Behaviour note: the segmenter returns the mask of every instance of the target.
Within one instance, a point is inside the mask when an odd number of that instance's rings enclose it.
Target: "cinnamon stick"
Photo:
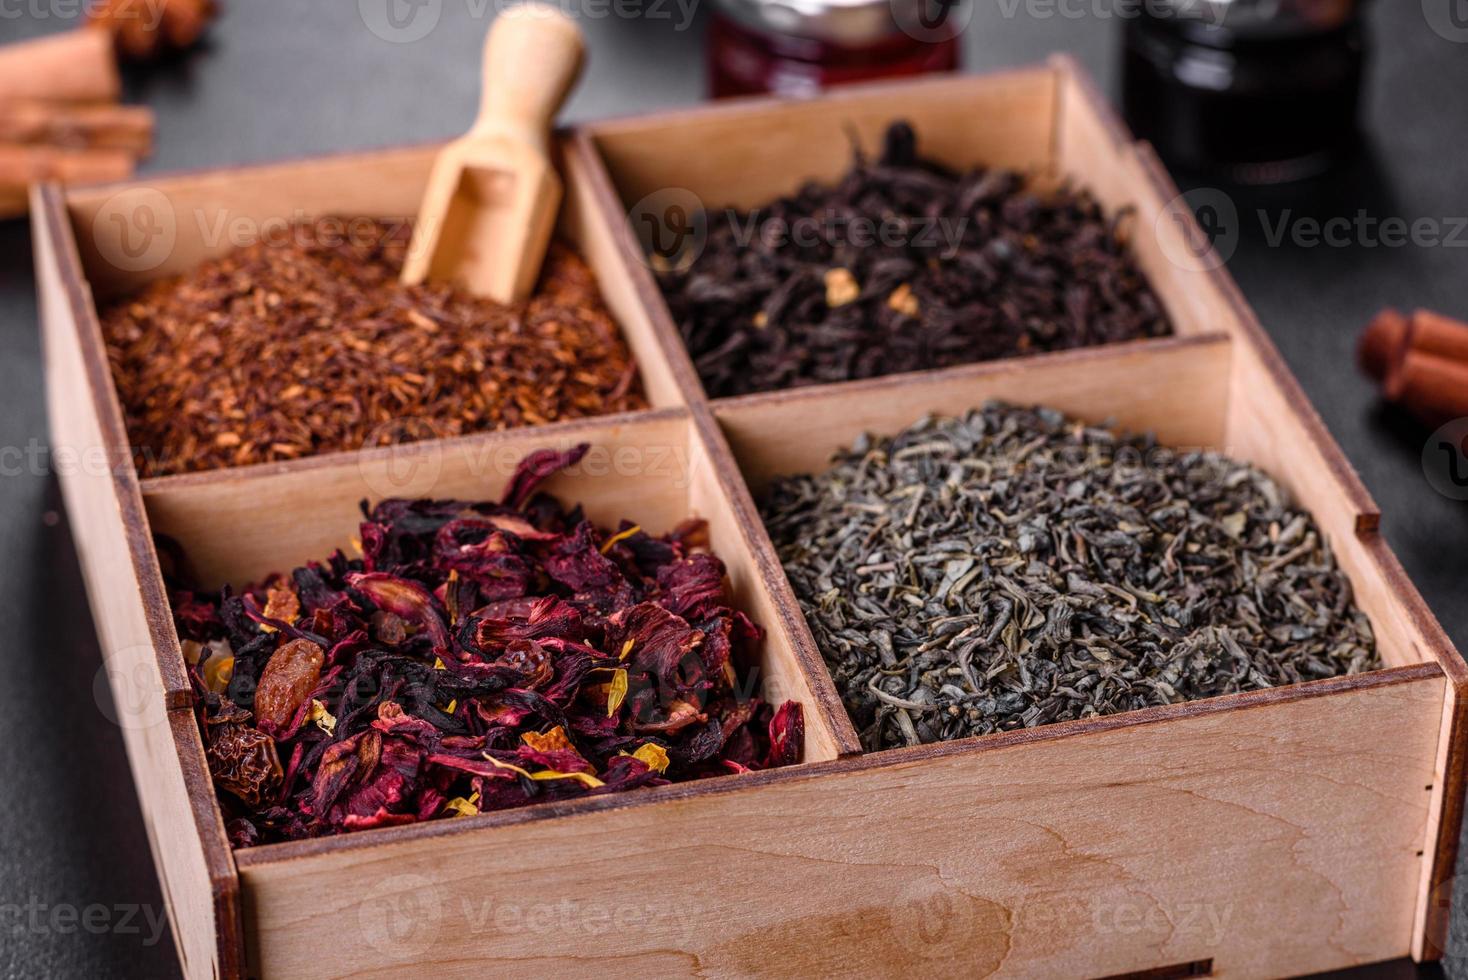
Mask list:
[[[1357,359],[1362,370],[1370,377],[1378,381],[1384,380],[1406,350],[1410,324],[1407,317],[1394,308],[1386,308],[1377,314],[1362,333],[1357,350]]]
[[[121,84],[110,35],[100,31],[81,29],[0,46],[0,92],[7,98],[43,99],[52,101],[115,102],[120,96]]]
[[[1468,324],[1426,309],[1418,309],[1412,314],[1411,329],[1408,344],[1411,350],[1434,354],[1468,364]]]
[[[153,112],[146,107],[97,104],[53,103],[34,100],[0,101],[0,143],[45,144],[59,147],[125,150],[137,158],[151,153],[155,122]]]
[[[24,187],[28,184],[48,180],[55,180],[67,183],[93,183],[125,179],[133,173],[135,160],[126,150],[110,149],[77,149],[0,143],[0,187]]]
[[[0,220],[23,216],[28,212],[29,188],[24,186],[8,186],[0,185]]]
[[[1408,317],[1396,309],[1388,308],[1381,311],[1364,330],[1358,346],[1358,360],[1363,371],[1378,381],[1386,381],[1409,350],[1432,354],[1468,363],[1468,324],[1425,309],[1417,309]]]
[[[1401,406],[1428,427],[1435,428],[1454,419],[1468,417],[1468,362],[1409,348],[1389,376],[1384,391],[1385,397]]]

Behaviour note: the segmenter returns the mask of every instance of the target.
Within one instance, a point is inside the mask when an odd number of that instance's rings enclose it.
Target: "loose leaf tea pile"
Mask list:
[[[991,404],[962,418],[927,418],[891,438],[861,440],[821,475],[780,479],[763,507],[766,522],[820,648],[868,750],[939,741],[1364,671],[1379,666],[1371,629],[1313,520],[1261,471],[1213,452],[1172,453],[1146,438],[1085,425],[1055,411]]]
[[[536,488],[547,477],[580,459],[584,446],[565,455],[543,450],[524,459],[501,503],[393,499],[363,513],[360,560],[335,555],[237,594],[173,593],[175,616],[197,691],[209,766],[227,813],[231,841],[242,846],[506,808],[796,763],[803,753],[804,721],[798,702],[776,709],[751,696],[753,647],[762,630],[729,604],[722,561],[702,549],[703,524],[693,521],[660,538],[627,524],[607,534]]]
[[[750,212],[705,212],[707,239],[698,255],[651,256],[663,290],[709,395],[717,397],[940,367],[1023,354],[1170,334],[1166,313],[1136,265],[1126,241],[1122,216],[1110,221],[1089,193],[1066,187],[1041,195],[1013,171],[976,169],[960,175],[917,155],[915,134],[906,123],[891,126],[880,159],[871,163],[858,152],[851,171],[835,186],[808,183],[799,193]]]
[[[160,281],[103,312],[102,326],[129,433],[144,476],[235,466],[636,409],[646,405],[628,348],[599,296],[593,273],[575,253],[560,243],[551,248],[535,295],[509,308],[444,285],[402,286],[397,279],[410,239],[410,227],[367,219],[320,219],[202,265],[185,276]]]

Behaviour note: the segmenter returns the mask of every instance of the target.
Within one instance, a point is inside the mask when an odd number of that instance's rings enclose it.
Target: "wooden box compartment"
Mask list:
[[[205,234],[225,215],[257,222],[292,213],[411,215],[433,148],[383,152],[86,190],[40,189],[32,202],[54,444],[95,465],[59,467],[110,681],[185,972],[191,976],[349,974],[526,975],[653,971],[680,975],[951,973],[1104,976],[1136,971],[1243,976],[1296,974],[1405,955],[1440,956],[1461,810],[1464,666],[1379,536],[1377,511],[1199,234],[1149,150],[1130,141],[1071,64],[1062,60],[1026,71],[851,89],[804,103],[746,102],[587,127],[567,138],[568,205],[562,229],[585,251],[638,359],[654,410],[369,452],[139,481],[98,332],[93,293],[109,297],[229,247]],[[608,465],[558,477],[550,489],[603,518],[634,517],[656,526],[694,514],[706,518],[741,607],[770,629],[763,656],[765,694],[803,701],[809,729],[805,763],[787,769],[231,852],[208,776],[152,537],[163,532],[182,543],[200,583],[240,582],[347,543],[362,497],[495,494],[523,451],[581,441]],[[1374,624],[1386,667],[1366,674],[936,745],[863,754],[759,521],[753,497],[775,473],[814,469],[861,430],[894,431],[928,410],[960,410],[992,397],[1047,403],[1080,416],[1154,429],[1171,444],[1217,446],[1270,470],[1318,517]],[[629,204],[670,185],[692,189],[706,204],[756,204],[806,176],[832,175],[847,163],[846,125],[871,138],[893,117],[914,119],[926,149],[951,162],[1007,164],[1053,179],[1074,173],[1110,208],[1136,208],[1136,249],[1180,336],[708,403],[627,226]],[[106,229],[161,200],[178,236],[163,262],[135,270]]]

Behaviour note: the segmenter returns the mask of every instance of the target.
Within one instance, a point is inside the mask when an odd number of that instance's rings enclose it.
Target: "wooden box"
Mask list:
[[[654,407],[647,412],[242,469],[141,480],[133,466],[94,305],[232,246],[212,229],[298,215],[412,215],[434,148],[399,150],[79,190],[37,189],[33,205],[54,445],[81,462],[61,474],[109,676],[185,973],[197,977],[432,973],[437,976],[636,973],[691,975],[949,973],[1059,976],[1294,975],[1394,957],[1441,956],[1463,796],[1461,733],[1468,671],[1381,539],[1376,508],[1213,255],[1148,147],[1133,143],[1070,61],[1013,72],[855,88],[803,102],[749,101],[589,126],[562,137],[569,196],[562,229],[585,251],[634,350]],[[656,527],[693,515],[707,518],[741,606],[770,630],[761,665],[767,695],[803,701],[809,726],[806,762],[796,767],[472,817],[231,851],[210,782],[152,536],[178,540],[202,583],[240,582],[321,554],[351,536],[358,499],[397,495],[495,495],[521,452],[585,440],[598,464],[558,478],[551,488],[603,518],[629,516]],[[1386,666],[1371,673],[937,745],[863,754],[759,521],[752,496],[775,474],[814,469],[863,430],[896,431],[927,410],[960,411],[994,397],[1041,402],[1087,418],[1155,429],[1170,444],[1219,447],[1268,469],[1316,514],[1375,628]],[[928,152],[954,164],[1001,164],[1089,186],[1110,209],[1134,208],[1136,252],[1178,327],[1176,337],[712,402],[706,399],[627,221],[643,201],[675,188],[710,205],[751,205],[846,166],[852,130],[868,145],[892,118],[913,120]],[[127,234],[145,226],[172,236],[165,249]]]

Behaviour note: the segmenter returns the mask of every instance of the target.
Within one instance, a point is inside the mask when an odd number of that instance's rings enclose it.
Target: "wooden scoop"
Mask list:
[[[549,159],[551,123],[580,72],[585,47],[575,22],[553,7],[525,3],[497,16],[486,40],[481,111],[473,129],[441,151],[431,173],[400,281],[412,285],[427,279],[460,284],[473,293],[506,304],[526,298],[535,283],[555,224],[563,186]]]

